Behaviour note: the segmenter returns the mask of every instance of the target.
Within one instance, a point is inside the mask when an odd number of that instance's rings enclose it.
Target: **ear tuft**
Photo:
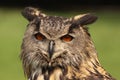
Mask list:
[[[29,21],[32,21],[35,17],[39,16],[40,12],[39,10],[31,7],[27,7],[22,11],[22,15]]]
[[[88,13],[88,14],[79,15],[74,17],[73,19],[73,23],[79,25],[84,25],[91,24],[97,20],[97,16],[96,16],[92,14]]]

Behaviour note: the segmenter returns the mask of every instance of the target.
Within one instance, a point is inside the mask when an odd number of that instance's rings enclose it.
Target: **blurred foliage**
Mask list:
[[[68,17],[73,16],[79,14],[92,12],[96,14],[98,17],[98,19],[96,23],[89,25],[88,25],[90,29],[89,30],[91,34],[91,36],[95,44],[96,48],[98,52],[98,55],[100,62],[107,71],[114,77],[118,80],[120,79],[120,75],[119,77],[120,71],[120,49],[120,11],[116,9],[117,10],[105,9],[103,8],[99,10],[95,9],[97,10],[86,9],[88,10],[83,9],[79,11],[72,11],[74,10],[68,11],[59,11],[55,12],[44,10],[43,11],[48,14],[51,15],[65,16]],[[24,72],[23,71],[21,62],[19,58],[20,51],[21,45],[22,40],[26,26],[28,23],[28,21],[21,16],[21,10],[23,9],[9,8],[0,8],[0,80],[26,80],[24,76]]]

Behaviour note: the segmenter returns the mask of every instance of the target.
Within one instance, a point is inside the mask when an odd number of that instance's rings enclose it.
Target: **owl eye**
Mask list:
[[[44,37],[41,33],[38,33],[34,35],[36,39],[40,41],[44,39],[45,39],[45,35]]]
[[[62,41],[69,42],[73,40],[73,37],[69,35],[66,35],[62,37],[61,38]]]

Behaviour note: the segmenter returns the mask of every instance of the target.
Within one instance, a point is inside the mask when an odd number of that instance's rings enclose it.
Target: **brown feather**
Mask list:
[[[29,24],[26,29],[24,38],[23,38],[21,54],[20,54],[25,74],[29,80],[115,80],[101,65],[98,59],[97,52],[94,46],[94,44],[89,33],[87,27],[84,25],[93,23],[97,18],[96,16],[89,14],[84,14],[80,16],[80,15],[73,18],[67,18],[55,16],[48,16],[42,13],[38,10],[33,8],[26,8],[23,12],[23,16],[28,19],[30,23]]]

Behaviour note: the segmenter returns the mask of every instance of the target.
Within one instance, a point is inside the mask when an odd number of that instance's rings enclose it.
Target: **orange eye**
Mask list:
[[[61,41],[62,40],[66,42],[69,42],[73,40],[73,37],[69,35],[64,35],[66,36],[61,37]]]
[[[35,33],[35,38],[40,41],[46,38],[44,37],[46,36],[41,35],[43,34],[38,33],[36,35]]]

